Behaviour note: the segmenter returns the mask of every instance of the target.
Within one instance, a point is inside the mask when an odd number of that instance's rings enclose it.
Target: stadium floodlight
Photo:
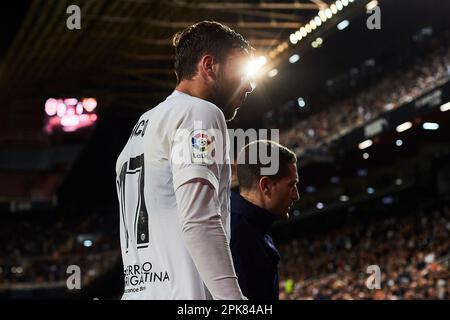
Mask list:
[[[306,103],[302,97],[299,97],[297,100],[298,106],[302,108],[306,106]]]
[[[373,142],[371,139],[368,139],[364,141],[359,144],[358,147],[361,150],[363,150],[371,146],[372,146]]]
[[[278,70],[277,69],[273,69],[268,72],[268,76],[271,78],[275,77],[278,73]]]
[[[299,62],[300,56],[297,54],[292,55],[289,59],[289,62],[292,64],[297,62],[298,60]]]
[[[342,21],[338,24],[337,25],[337,29],[341,31],[342,30],[343,30],[349,26],[349,22],[348,20],[344,20]]]
[[[330,19],[333,15],[333,14],[330,8],[326,8],[328,9],[325,9],[325,13],[326,17]]]
[[[368,195],[369,194],[373,194],[375,191],[373,187],[368,187],[367,190]]]
[[[440,106],[440,111],[445,112],[449,110],[450,110],[450,102],[448,102]]]
[[[310,27],[311,25],[312,30],[315,30],[317,27],[316,23],[314,19],[312,19],[309,23]]]
[[[90,247],[94,244],[93,243],[91,240],[87,239],[83,242],[84,247]]]
[[[324,208],[324,204],[322,202],[318,202],[316,205],[316,208],[320,210]]]
[[[405,122],[401,124],[396,127],[396,131],[400,133],[405,131],[411,128],[412,127],[412,123],[408,121],[409,122]]]
[[[342,10],[343,8],[342,2],[339,0],[337,0],[335,4],[336,4],[336,9],[337,7],[338,11]]]
[[[296,34],[294,33],[292,33],[289,38],[290,42],[295,45],[296,43],[297,45],[298,39],[298,38]]]
[[[312,29],[310,25],[309,24],[309,23],[305,25],[306,32],[309,33],[313,30]]]
[[[315,39],[311,44],[313,48],[317,48],[321,46],[323,42],[323,39],[319,37]]]
[[[367,3],[366,8],[368,11],[372,10],[376,7],[378,6],[378,1],[376,0],[372,0],[371,2]]]
[[[403,141],[401,139],[397,139],[396,142],[396,146],[398,146],[399,147],[403,145]]]
[[[327,20],[327,16],[326,16],[324,11],[322,10],[320,11],[319,11],[318,15],[323,23],[324,22]]]
[[[301,27],[300,30],[300,32],[303,38],[304,37],[307,35],[307,31],[306,31],[305,27]]]
[[[341,0],[342,4],[344,7],[348,5],[349,4],[348,0]]]
[[[302,36],[299,30],[294,33],[290,34],[290,35],[289,39],[291,43],[295,45],[296,44],[302,39]]]
[[[333,14],[336,14],[338,10],[337,9],[336,4],[331,4],[330,9]]]
[[[345,202],[349,201],[349,197],[346,195],[341,195],[339,198],[339,199],[341,202]]]
[[[402,179],[398,178],[395,180],[395,185],[400,186],[398,185],[402,185],[403,181]]]
[[[430,122],[426,122],[424,123],[423,123],[422,127],[424,128],[422,129],[429,130],[435,130],[439,129],[439,125],[438,123]]]
[[[369,159],[369,153],[366,152],[362,154],[364,155],[362,156],[364,160],[365,158],[365,160]]]
[[[314,19],[315,22],[317,26],[320,26],[322,23],[322,21],[320,17],[318,16],[317,15]]]

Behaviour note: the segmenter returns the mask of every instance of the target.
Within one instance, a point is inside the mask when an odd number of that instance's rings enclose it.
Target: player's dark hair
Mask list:
[[[241,189],[248,190],[254,188],[258,183],[261,177],[264,177],[261,173],[261,168],[267,167],[271,164],[262,164],[260,157],[260,148],[266,148],[265,154],[269,157],[278,154],[279,167],[277,173],[268,177],[276,181],[288,175],[288,164],[297,164],[297,158],[294,152],[276,142],[268,140],[258,140],[245,145],[239,153],[237,161],[237,176],[240,188]],[[257,161],[251,161],[250,151],[256,153],[253,159]]]
[[[223,61],[226,56],[231,49],[240,48],[251,51],[251,46],[241,35],[225,25],[212,21],[203,21],[190,26],[174,35],[172,40],[172,44],[175,49],[175,61],[174,66],[177,79],[177,85],[181,80],[190,79],[196,74],[197,63],[204,54],[210,54],[216,58],[219,62]]]

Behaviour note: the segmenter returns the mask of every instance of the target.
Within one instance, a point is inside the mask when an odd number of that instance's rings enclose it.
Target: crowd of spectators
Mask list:
[[[352,224],[329,231],[297,238],[279,246],[282,259],[280,263],[280,299],[450,299],[450,206],[446,204],[432,209],[415,212],[400,217],[396,216]],[[98,214],[81,220],[58,217],[52,224],[48,219],[40,222],[36,218],[0,226],[0,237],[3,245],[0,256],[0,289],[43,286],[64,286],[68,277],[67,268],[71,265],[80,266],[84,284],[108,271],[120,258],[118,230],[114,224],[115,218]],[[379,266],[381,273],[380,289],[368,289],[367,284],[368,277],[367,267],[372,265]],[[92,241],[87,247],[85,240]]]
[[[309,115],[301,113],[302,119],[296,120],[289,111],[285,113],[288,123],[294,121],[289,128],[280,130],[280,143],[294,149],[297,154],[301,154],[306,150],[327,142],[350,131],[354,128],[362,125],[374,119],[382,113],[396,108],[414,99],[429,90],[450,79],[450,47],[446,41],[433,45],[427,54],[416,57],[414,63],[400,66],[393,71],[385,73],[382,77],[367,87],[356,92],[333,103],[315,107],[320,110]],[[266,126],[282,128],[283,114],[278,113],[276,117],[268,117]]]
[[[434,209],[415,212],[403,217],[392,217],[366,223],[351,225],[333,231],[297,239],[280,246],[280,252],[282,257],[280,271],[280,299],[446,299],[450,299],[450,209],[448,205],[442,205]],[[379,266],[381,279],[380,289],[369,289],[367,281],[373,272],[366,273],[369,266]],[[373,285],[373,279],[368,281]]]
[[[41,213],[35,213],[38,217],[28,217],[13,219],[0,225],[0,242],[2,246],[0,250],[0,289],[23,286],[56,285],[64,285],[68,276],[67,268],[72,265],[80,267],[84,283],[96,277],[109,268],[111,268],[120,256],[118,233],[118,228],[115,224],[116,218],[96,212],[89,217],[65,217],[61,215],[55,216],[51,214],[43,217]]]

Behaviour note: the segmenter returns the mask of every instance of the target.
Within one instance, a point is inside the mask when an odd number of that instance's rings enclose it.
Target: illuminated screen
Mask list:
[[[45,104],[45,112],[46,116],[45,131],[48,133],[53,133],[56,129],[60,129],[66,132],[72,132],[84,127],[92,126],[96,122],[98,118],[95,112],[97,106],[97,102],[95,98],[83,98],[79,100],[75,98],[69,98],[61,99],[49,98]]]

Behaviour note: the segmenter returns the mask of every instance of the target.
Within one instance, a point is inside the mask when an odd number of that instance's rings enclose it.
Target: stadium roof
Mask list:
[[[262,3],[258,2],[206,1],[98,0],[61,1],[35,0],[27,7],[21,7],[25,12],[22,22],[2,58],[3,69],[0,75],[0,84],[13,95],[44,98],[58,94],[76,94],[88,91],[101,95],[102,104],[107,105],[112,101],[123,106],[141,106],[144,101],[146,106],[152,100],[161,98],[174,87],[175,78],[173,73],[172,50],[169,39],[177,31],[193,23],[203,20],[216,20],[227,24],[236,29],[249,39],[254,47],[262,53],[279,44],[280,39],[286,40],[291,32],[301,26],[321,7],[327,4],[321,0],[307,1],[301,3],[287,2]],[[69,16],[66,12],[67,7],[73,4],[78,5],[81,9],[81,30],[67,30],[66,21]]]
[[[44,0],[36,0],[29,2],[14,2],[14,7],[4,11],[7,15],[4,20],[10,27],[1,38],[0,50],[0,96],[6,115],[0,123],[3,132],[6,128],[30,130],[41,126],[43,102],[49,97],[62,96],[96,96],[101,108],[117,106],[127,110],[145,110],[165,97],[175,86],[170,38],[177,31],[192,23],[204,20],[214,20],[225,23],[242,33],[261,54],[267,54],[283,42],[289,42],[289,35],[307,23],[321,10],[335,1],[329,0],[311,0],[274,2],[258,1],[210,1],[94,0],[62,0],[58,1]],[[425,11],[420,11],[421,18],[417,20],[417,7],[411,8],[422,1],[414,0],[388,5],[385,9],[398,15],[404,13],[398,19],[417,27],[421,21],[426,21]],[[349,65],[359,44],[353,43],[344,46],[340,43],[335,43],[327,51],[317,55],[317,59],[324,59],[323,55],[337,54],[343,57],[338,63],[341,69]],[[292,81],[287,85],[282,76],[272,87],[267,86],[264,94],[271,93],[272,101],[264,100],[264,106],[280,103],[279,96],[299,89]],[[74,4],[81,8],[81,30],[67,30],[67,7]],[[311,61],[317,78],[337,69],[328,67],[323,70],[317,62]],[[427,3],[428,16],[433,17],[433,13],[446,11]],[[378,45],[393,34],[379,32]],[[290,46],[285,54],[295,51],[296,47]],[[354,0],[363,4],[369,2],[364,0]],[[259,104],[258,95],[252,103]],[[290,72],[298,72],[297,66]],[[345,46],[345,54],[341,52]],[[393,21],[385,23],[392,25]]]

